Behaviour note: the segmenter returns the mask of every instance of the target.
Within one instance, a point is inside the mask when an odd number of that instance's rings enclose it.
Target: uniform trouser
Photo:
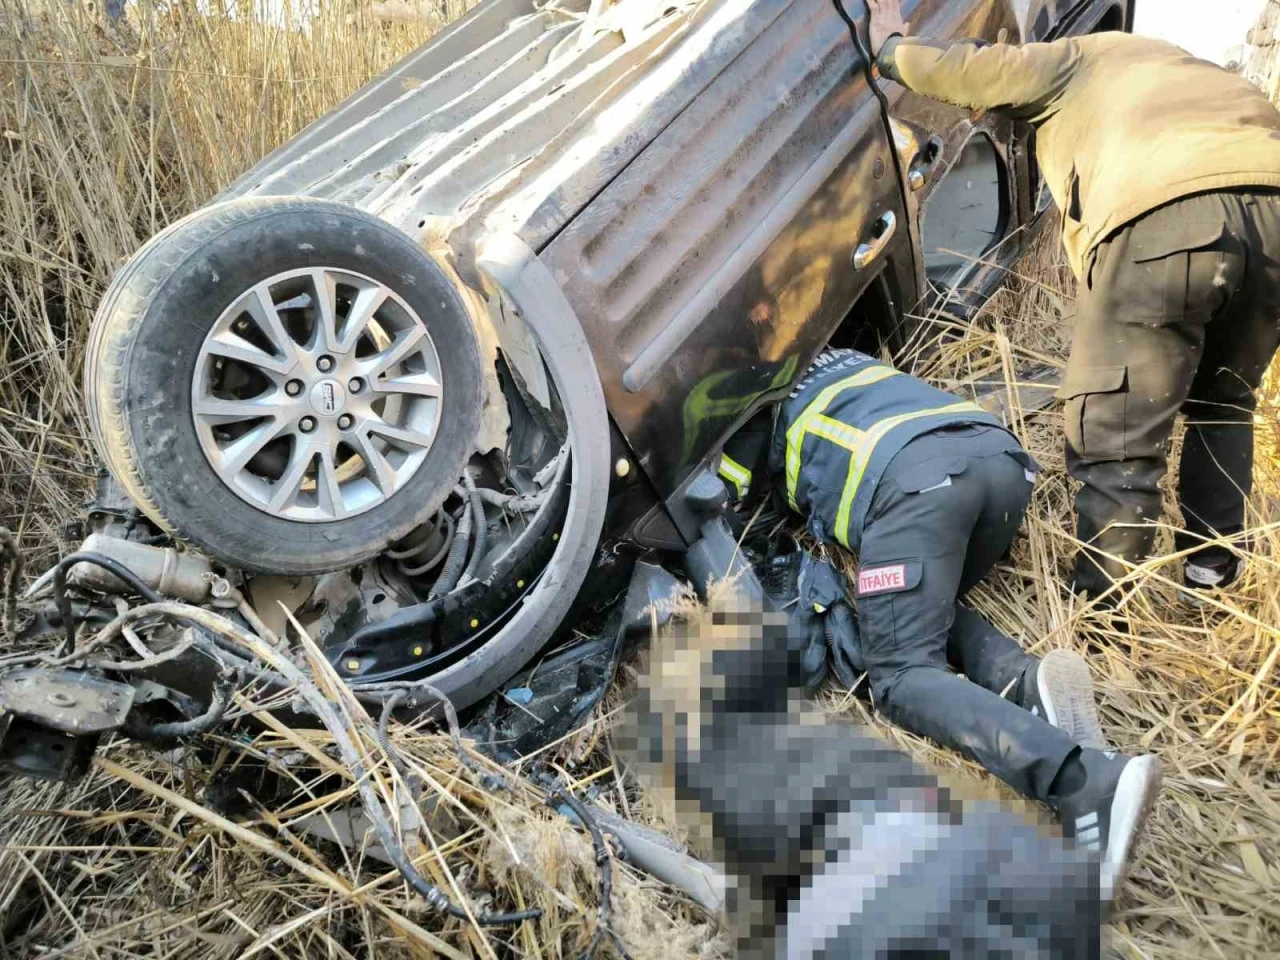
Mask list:
[[[903,454],[890,463],[877,488],[862,535],[858,564],[863,571],[904,564],[908,589],[858,596],[858,612],[863,653],[877,707],[897,724],[964,753],[1016,790],[1041,800],[1049,799],[1050,787],[1064,763],[1080,749],[1068,736],[1018,705],[1025,678],[1038,662],[982,617],[956,603],[1006,553],[1020,525],[1031,490],[1024,464],[1007,452],[956,458],[950,450],[947,455],[961,472],[951,474],[949,484],[920,491],[910,467],[896,468]],[[905,448],[950,442],[928,433]]]
[[[1071,354],[1063,386],[1067,465],[1071,475],[1085,484],[1077,496],[1078,539],[1092,546],[1077,559],[1076,588],[1097,595],[1126,570],[1118,560],[1141,563],[1151,549],[1162,504],[1158,484],[1167,469],[1168,444],[1177,413],[1187,414],[1188,430],[1181,458],[1178,491],[1185,532],[1176,537],[1179,551],[1243,531],[1245,503],[1251,488],[1255,394],[1280,340],[1280,194],[1210,193],[1186,198],[1154,211],[1128,225],[1098,247],[1080,293]],[[1208,546],[1195,555],[1197,563],[1213,567],[1230,559],[1224,546]]]

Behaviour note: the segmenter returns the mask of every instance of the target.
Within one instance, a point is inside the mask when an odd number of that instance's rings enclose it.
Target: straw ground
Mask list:
[[[0,789],[0,954],[11,956],[154,957],[576,956],[590,940],[597,917],[599,876],[591,845],[516,772],[491,770],[475,755],[464,765],[448,737],[396,725],[390,734],[410,773],[386,763],[357,716],[348,716],[379,791],[391,801],[413,787],[428,815],[426,840],[412,852],[420,869],[458,901],[478,910],[542,906],[545,916],[514,931],[478,928],[427,913],[387,865],[324,839],[319,823],[338,830],[355,794],[326,733],[243,719],[269,702],[250,688],[237,703],[238,722],[187,753],[158,755],[132,744],[111,744],[87,780],[70,788],[8,780]],[[246,19],[198,15],[193,5],[138,6],[129,21],[110,26],[91,6],[0,0],[0,522],[18,532],[35,570],[67,545],[58,536],[89,487],[93,465],[78,391],[81,351],[89,318],[109,275],[150,233],[208,199],[235,174],[429,35],[439,24],[422,16],[374,21],[366,4],[336,0],[304,31],[283,31]],[[1246,578],[1215,606],[1195,610],[1178,600],[1176,562],[1155,562],[1133,572],[1139,589],[1125,628],[1069,599],[1062,582],[1074,546],[1057,411],[1026,416],[1013,404],[1017,429],[1047,471],[1012,559],[972,597],[978,608],[1036,652],[1071,645],[1088,655],[1100,683],[1107,734],[1120,749],[1154,749],[1166,759],[1167,781],[1117,924],[1116,944],[1130,957],[1244,958],[1280,954],[1280,694],[1275,671],[1280,639],[1280,388],[1271,380],[1258,416],[1259,453]],[[1073,308],[1071,281],[1051,235],[976,322],[961,329],[936,316],[908,363],[961,393],[977,378],[1011,382],[1030,364],[1061,363]],[[633,957],[724,956],[725,941],[699,909],[615,860],[613,927]],[[666,811],[614,764],[609,735],[616,695],[585,730],[547,749],[541,758],[599,805],[678,834]],[[969,764],[882,724],[844,691],[827,690],[822,701],[833,715],[871,723],[967,791],[989,794],[999,788]],[[506,786],[495,789],[484,773],[501,773]]]
[[[1168,554],[1132,570],[1127,580],[1137,588],[1120,621],[1073,598],[1064,587],[1076,547],[1070,507],[1075,486],[1065,474],[1060,406],[1031,414],[1019,407],[1017,390],[1008,390],[1012,420],[1024,443],[1044,468],[1024,529],[1008,562],[971,594],[968,602],[1036,655],[1057,647],[1073,647],[1089,659],[1099,690],[1105,731],[1112,745],[1126,752],[1156,751],[1165,762],[1165,784],[1123,902],[1113,941],[1126,957],[1261,957],[1280,952],[1280,777],[1275,766],[1280,748],[1280,688],[1276,666],[1280,651],[1280,397],[1274,367],[1259,405],[1256,427],[1258,452],[1248,531],[1229,545],[1247,561],[1246,574],[1230,592],[1197,609],[1178,592],[1181,564],[1172,550],[1178,515],[1167,477],[1161,547]],[[941,349],[926,351],[918,371],[955,390],[978,379],[1018,384],[1017,371],[1064,362],[1074,308],[1074,283],[1050,228],[974,323],[958,333],[944,317],[930,318]],[[875,723],[884,734],[939,770],[951,771],[960,784],[998,790],[1015,806],[1027,806],[957,756],[888,727],[847,696],[832,696],[830,711]],[[1173,463],[1180,447],[1181,428],[1174,442]]]

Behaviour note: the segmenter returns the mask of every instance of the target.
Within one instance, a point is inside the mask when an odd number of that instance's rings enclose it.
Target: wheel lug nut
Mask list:
[[[350,380],[348,385],[348,389],[352,394],[356,394],[360,392],[364,389],[364,383],[362,379],[357,377]]]
[[[303,388],[301,381],[295,379],[287,382],[285,386],[286,393],[290,396],[297,396],[302,392]]]
[[[314,418],[310,416],[304,416],[299,422],[299,429],[305,433],[310,433],[316,428],[316,422]]]
[[[334,367],[334,361],[332,357],[325,355],[317,359],[317,369],[322,372],[328,372]]]
[[[346,430],[350,428],[354,421],[353,417],[349,414],[343,414],[337,419],[337,424],[340,429]]]

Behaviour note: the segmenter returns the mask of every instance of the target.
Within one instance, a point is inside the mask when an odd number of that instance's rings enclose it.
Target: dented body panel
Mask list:
[[[570,0],[538,6],[528,0],[488,0],[239,178],[222,196],[296,194],[344,200],[374,212],[450,263],[460,281],[488,302],[497,327],[510,326],[474,264],[484,238],[513,234],[535,251],[559,284],[590,343],[613,419],[659,496],[668,499],[750,413],[779,395],[841,328],[872,323],[895,344],[904,338],[906,311],[931,293],[921,221],[933,208],[967,210],[966,197],[929,200],[974,135],[992,143],[986,168],[999,190],[992,256],[957,278],[952,299],[981,298],[999,266],[1017,257],[1023,243],[1017,231],[1037,216],[1035,173],[1014,125],[921,102],[887,80],[878,80],[889,114],[868,84],[868,72],[831,0],[622,0],[611,5]],[[917,0],[904,11],[938,35],[1041,40],[1062,29],[1092,29],[1115,0]],[[930,163],[924,188],[912,187],[922,157]],[[855,307],[874,287],[876,316]],[[865,23],[865,4],[848,0],[845,11]]]

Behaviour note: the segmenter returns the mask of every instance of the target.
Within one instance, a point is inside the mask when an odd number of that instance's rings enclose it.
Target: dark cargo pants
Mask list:
[[[1243,529],[1245,503],[1251,488],[1255,394],[1280,340],[1280,194],[1212,193],[1188,197],[1145,215],[1100,244],[1080,293],[1070,359],[1062,390],[1068,471],[1084,484],[1077,498],[1078,538],[1093,547],[1077,559],[1076,588],[1097,596],[1125,567],[1103,553],[1137,564],[1149,555],[1162,505],[1158,484],[1167,469],[1168,444],[1177,413],[1187,414],[1188,430],[1180,465],[1178,491],[1185,531],[1176,538],[1180,552],[1219,536],[1233,536]],[[1195,554],[1196,563],[1214,567],[1230,560],[1225,547],[1211,546]]]
[[[979,615],[958,605],[956,600],[976,584],[1008,550],[1021,523],[1032,487],[1027,468],[1030,462],[1003,430],[969,426],[935,431],[911,441],[893,460],[879,482],[864,529],[859,553],[858,610],[863,654],[876,704],[894,723],[962,752],[1018,791],[1044,801],[1063,763],[1079,749],[1068,736],[1018,705],[1026,675],[1038,662]]]

